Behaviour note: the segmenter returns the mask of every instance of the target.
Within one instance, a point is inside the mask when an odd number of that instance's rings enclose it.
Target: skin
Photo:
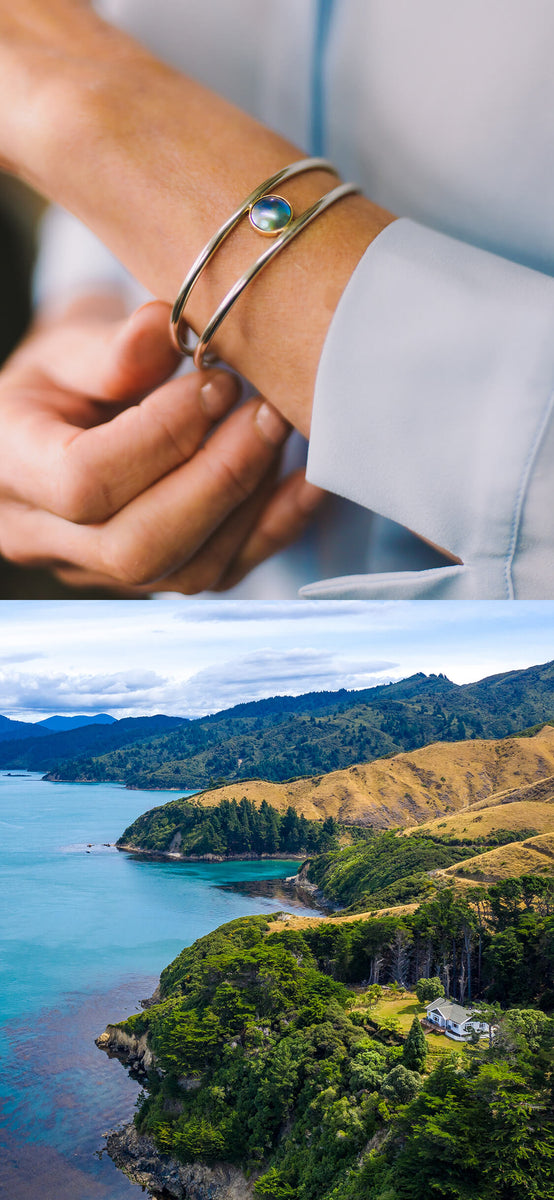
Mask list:
[[[167,338],[168,306],[154,301],[124,321],[75,314],[37,329],[6,365],[0,381],[0,422],[3,429],[3,465],[0,498],[0,548],[5,557],[23,565],[50,565],[64,581],[79,586],[119,584],[187,592],[228,587],[302,531],[322,497],[319,490],[306,483],[300,471],[275,484],[280,449],[290,429],[273,407],[257,398],[250,401],[222,421],[237,400],[238,384],[230,373],[216,370],[170,379],[177,358]]]
[[[199,379],[163,383],[174,366],[160,312],[151,321],[151,357],[136,378],[137,337],[101,325],[89,315],[78,324],[66,313],[47,330],[38,330],[5,371],[0,382],[0,414],[10,447],[10,462],[0,478],[1,551],[18,561],[61,563],[68,579],[72,568],[139,585],[160,581],[177,591],[226,586],[300,532],[322,495],[295,475],[275,492],[273,472],[278,450],[292,424],[308,437],[317,368],[329,324],[348,280],[371,241],[394,218],[363,197],[351,197],[322,216],[251,285],[220,330],[214,346],[223,360],[252,382],[269,404],[251,403],[229,416],[203,446],[210,428],[198,421]],[[85,4],[69,0],[0,0],[0,162],[81,218],[162,302],[171,303],[191,262],[214,231],[257,183],[304,153],[211,92],[160,63],[127,36],[104,24]],[[230,237],[196,287],[186,313],[193,329],[200,333],[227,289],[267,245],[245,222]],[[280,188],[298,213],[337,184],[335,177],[313,172]],[[167,442],[146,453],[143,425],[162,409]],[[123,472],[118,445],[133,445],[132,461]]]

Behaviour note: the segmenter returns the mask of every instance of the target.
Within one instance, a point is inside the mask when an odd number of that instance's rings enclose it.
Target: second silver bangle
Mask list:
[[[322,158],[306,158],[281,169],[254,190],[244,202],[228,219],[202,250],[189,271],[182,285],[173,307],[170,323],[170,329],[174,345],[182,354],[193,356],[195,352],[186,342],[187,328],[184,318],[184,310],[191,294],[202,273],[224,241],[246,215],[265,197],[283,182],[308,172],[319,170],[338,176],[338,172],[331,163]],[[258,224],[258,232],[265,232]]]
[[[247,287],[278,253],[329,207],[347,196],[360,193],[360,187],[352,183],[346,183],[340,185],[318,200],[295,220],[290,223],[272,243],[261,257],[247,269],[230,291],[226,295],[201,335],[193,353],[194,365],[199,369],[204,369],[215,360],[205,354],[210,343],[234,305]]]

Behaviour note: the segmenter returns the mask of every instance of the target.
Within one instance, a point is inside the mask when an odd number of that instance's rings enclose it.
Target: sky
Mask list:
[[[457,684],[473,681],[495,673],[554,660],[554,604],[543,602],[288,602],[275,604],[173,597],[151,601],[0,601],[0,713],[21,720],[37,720],[55,713],[71,715],[107,712],[118,718],[159,712],[194,717],[267,696],[344,688],[365,688],[421,672],[445,674]]]

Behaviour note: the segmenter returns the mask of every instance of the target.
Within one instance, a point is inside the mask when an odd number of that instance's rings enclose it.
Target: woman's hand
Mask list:
[[[225,371],[211,371],[168,380],[178,362],[168,340],[168,306],[154,301],[123,322],[67,316],[36,330],[15,354],[0,374],[0,427],[3,433],[0,478],[0,553],[22,565],[48,565],[71,584],[152,588],[188,592],[231,586],[258,563],[301,533],[322,495],[297,473],[276,487],[279,453],[290,427],[270,405],[255,399],[225,417],[237,399],[237,382]]]
[[[189,267],[206,241],[253,188],[284,165],[305,155],[302,151],[204,87],[164,65],[126,35],[106,24],[83,2],[61,0],[0,0],[0,154],[11,169],[86,222],[153,294],[171,304]],[[305,435],[309,434],[316,373],[328,327],[346,284],[370,242],[394,218],[362,196],[347,198],[319,218],[257,278],[222,326],[214,345],[220,356],[246,378]],[[186,313],[194,330],[201,332],[225,293],[266,245],[245,221],[219,251],[194,290]],[[298,214],[337,183],[333,176],[319,172],[303,176],[286,185],[285,193]]]

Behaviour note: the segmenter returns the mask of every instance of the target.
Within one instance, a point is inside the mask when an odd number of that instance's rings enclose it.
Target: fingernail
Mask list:
[[[234,377],[225,371],[218,371],[210,376],[200,388],[200,404],[207,416],[212,420],[220,419],[229,410],[237,396],[237,385]]]
[[[255,421],[257,427],[263,439],[273,446],[279,446],[285,441],[290,432],[291,427],[281,416],[275,408],[266,402],[262,402],[256,414]]]

